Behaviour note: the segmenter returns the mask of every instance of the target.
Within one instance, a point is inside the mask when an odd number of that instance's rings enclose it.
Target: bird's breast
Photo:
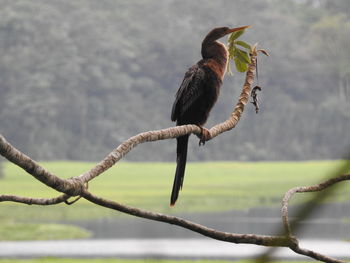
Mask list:
[[[224,77],[226,71],[227,65],[227,59],[225,63],[220,63],[214,59],[207,59],[203,65],[204,66],[209,67],[222,82]]]

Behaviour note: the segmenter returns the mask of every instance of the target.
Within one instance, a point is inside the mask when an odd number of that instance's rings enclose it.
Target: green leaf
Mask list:
[[[229,38],[229,42],[232,42],[241,36],[245,31],[245,29],[243,29],[232,33]]]
[[[235,57],[237,57],[240,61],[245,63],[250,64],[251,62],[250,58],[247,52],[242,50],[238,48],[236,48],[235,51]]]
[[[234,58],[235,54],[235,49],[236,49],[235,45],[231,45],[231,43],[228,48],[229,54],[229,58],[232,59]]]
[[[238,40],[234,42],[236,43],[235,44],[239,45],[249,50],[251,50],[251,46],[247,43],[243,41]]]
[[[237,71],[242,72],[243,72],[247,71],[248,67],[248,65],[240,60],[237,57],[234,59]]]
[[[229,75],[233,75],[233,72],[232,71],[230,61],[227,66],[227,71]]]

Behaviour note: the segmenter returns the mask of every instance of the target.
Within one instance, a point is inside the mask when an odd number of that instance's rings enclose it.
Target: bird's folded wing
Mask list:
[[[176,98],[172,108],[171,121],[175,121],[182,118],[181,117],[190,107],[203,93],[203,89],[201,88],[205,73],[203,69],[197,65],[193,65],[186,73],[182,83],[179,89],[176,94]]]

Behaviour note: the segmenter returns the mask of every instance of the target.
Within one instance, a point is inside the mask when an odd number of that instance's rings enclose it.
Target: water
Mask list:
[[[75,223],[95,233],[90,240],[26,241],[14,241],[0,242],[0,258],[61,257],[87,257],[150,258],[195,259],[199,258],[216,259],[234,259],[255,257],[266,251],[267,247],[245,244],[235,244],[219,241],[204,237],[191,231],[172,225],[129,216],[125,216],[116,218],[87,221]],[[310,219],[302,221],[298,236],[301,240],[301,246],[331,256],[339,258],[350,258],[350,242],[340,241],[350,238],[350,204],[334,204],[330,205],[321,205]],[[246,211],[235,211],[218,213],[184,214],[180,217],[223,231],[239,233],[266,234],[275,234],[277,229],[281,228],[280,208],[257,208]],[[306,259],[286,248],[279,248],[274,255],[277,259]],[[296,207],[289,212],[293,218]]]
[[[73,240],[39,241],[6,241],[0,242],[0,258],[35,258],[39,257],[98,258],[118,257],[119,258],[149,258],[192,259],[243,259],[253,258],[258,256],[265,252],[268,248],[260,246],[245,244],[235,244],[209,239],[103,239],[98,240]],[[304,240],[299,244],[303,247],[317,251],[329,256],[346,259],[350,257],[350,242],[337,241]],[[286,248],[279,248],[273,255],[274,259],[308,259]]]
[[[74,223],[89,230],[94,233],[91,239],[108,239],[135,238],[139,239],[176,238],[201,238],[201,235],[174,225],[128,216],[123,217],[85,221]],[[226,232],[272,235],[276,233],[282,226],[280,214],[280,208],[257,208],[246,211],[236,211],[217,213],[185,214],[179,216],[197,223]],[[308,219],[300,222],[300,226],[297,234],[299,238],[314,239],[327,239],[344,240],[350,238],[350,204],[327,204],[319,206],[317,211]],[[296,207],[290,209],[290,217],[292,218],[296,211]]]

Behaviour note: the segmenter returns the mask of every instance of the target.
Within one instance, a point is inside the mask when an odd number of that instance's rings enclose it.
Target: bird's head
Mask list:
[[[208,33],[203,42],[211,41],[215,41],[223,37],[228,34],[245,29],[251,27],[249,26],[244,26],[240,27],[234,28],[225,27],[221,27],[215,28]]]

